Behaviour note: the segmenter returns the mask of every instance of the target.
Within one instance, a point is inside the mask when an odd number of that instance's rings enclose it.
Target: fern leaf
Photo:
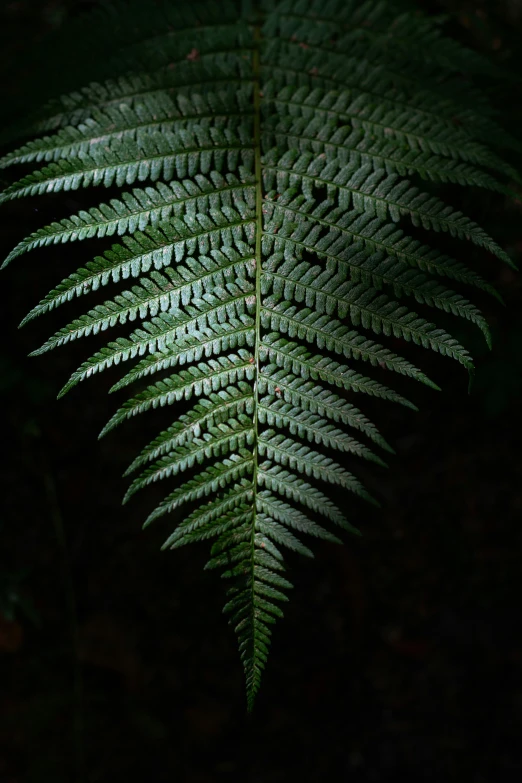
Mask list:
[[[21,327],[34,318],[69,301],[74,298],[97,290],[111,281],[115,282],[150,270],[151,266],[162,268],[174,257],[182,255],[187,247],[186,241],[177,243],[169,240],[165,234],[155,234],[153,238],[142,236],[136,241],[128,242],[128,247],[115,246],[103,256],[96,259],[65,279],[36,306],[20,324]],[[232,279],[245,276],[240,267],[246,267],[251,258],[241,257],[234,248],[225,246],[222,250],[211,249],[211,258],[201,255],[197,261],[188,257],[184,266],[179,265],[175,271],[169,267],[165,273],[169,276],[168,289],[182,290],[182,297],[186,302],[186,294],[192,289],[200,292],[208,289],[214,278],[223,286]],[[236,229],[235,244],[246,252],[248,248],[239,238],[240,223],[231,227]],[[209,237],[209,232],[197,233],[198,246]],[[169,236],[172,241],[174,236],[168,231]]]
[[[93,148],[77,157],[53,163],[25,177],[5,190],[0,197],[0,204],[13,199],[53,192],[76,190],[81,187],[97,186],[130,185],[137,181],[182,178],[200,173],[207,174],[214,168],[220,170],[224,164],[234,170],[239,164],[247,166],[252,156],[252,148],[240,138],[246,134],[235,124],[238,136],[228,129],[198,127],[191,126],[191,131],[180,130],[175,134],[167,131],[147,133],[135,141],[111,142],[107,147]]]
[[[264,490],[258,494],[258,506],[261,512],[271,519],[279,522],[287,528],[291,528],[303,533],[335,543],[339,543],[340,539],[316,523],[294,507],[277,498],[269,492]],[[266,524],[268,536],[272,528],[272,524]],[[279,526],[277,529],[277,535],[282,536]],[[279,541],[279,543],[286,543],[286,541]],[[289,533],[288,529],[285,534]]]
[[[6,258],[4,266],[15,258],[38,247],[83,240],[93,238],[142,232],[149,226],[156,227],[162,224],[170,227],[170,223],[165,223],[171,216],[182,219],[186,213],[205,213],[222,207],[243,208],[245,203],[252,211],[255,206],[251,177],[243,172],[244,183],[231,174],[224,177],[218,172],[211,172],[208,177],[196,175],[193,180],[173,181],[169,185],[159,182],[154,186],[123,193],[121,199],[112,199],[109,205],[103,203],[96,207],[52,224],[37,231],[17,245]]]
[[[87,121],[95,114],[123,105],[131,107],[145,98],[166,94],[175,97],[183,95],[192,96],[206,92],[220,91],[233,85],[248,82],[249,67],[243,58],[236,56],[241,49],[241,43],[238,24],[230,27],[229,51],[225,50],[228,42],[223,41],[224,51],[215,42],[210,35],[205,42],[206,47],[198,61],[187,61],[187,55],[192,49],[172,52],[167,65],[163,64],[145,72],[134,72],[132,67],[118,77],[110,78],[105,81],[94,81],[78,90],[60,96],[51,100],[33,121],[24,129],[25,135],[50,132],[65,127],[75,127]]]
[[[508,197],[522,180],[513,162],[522,145],[503,130],[483,88],[510,75],[442,34],[441,20],[416,13],[400,0],[259,0],[255,2],[163,0],[146,7],[138,0],[114,0],[70,28],[70,37],[42,48],[42,69],[33,68],[36,94],[26,115],[2,134],[10,145],[0,162],[7,185],[0,198],[7,211],[14,200],[77,191],[80,212],[63,214],[19,241],[3,266],[33,250],[90,241],[93,259],[72,270],[27,314],[21,325],[62,306],[79,308],[32,356],[113,329],[112,338],[77,368],[58,395],[63,395],[85,379],[111,368],[113,393],[137,384],[129,399],[118,404],[100,437],[137,415],[162,407],[171,412],[171,420],[140,452],[124,474],[133,475],[124,502],[157,481],[167,481],[166,495],[144,522],[178,520],[166,536],[164,549],[212,541],[208,570],[219,569],[229,585],[225,610],[237,635],[246,679],[248,705],[251,709],[267,659],[272,629],[292,585],[286,576],[286,553],[314,556],[304,537],[341,541],[330,529],[361,535],[348,519],[353,495],[378,505],[357,477],[357,459],[386,465],[374,449],[394,450],[363,410],[368,395],[377,413],[386,400],[416,410],[403,391],[412,378],[434,389],[440,388],[396,346],[411,342],[411,356],[425,356],[416,346],[453,358],[471,373],[473,359],[452,333],[453,318],[479,329],[490,342],[487,320],[466,289],[500,297],[489,281],[475,270],[468,251],[513,266],[510,256],[462,209],[461,191],[481,188]],[[330,484],[344,492],[343,511],[329,497]],[[447,204],[439,184],[459,184]],[[104,201],[95,195],[94,188],[111,188]]]
[[[236,354],[229,354],[216,360],[211,359],[206,363],[201,362],[187,370],[182,370],[178,374],[150,386],[144,391],[124,404],[111,419],[100,434],[100,438],[128,418],[144,412],[151,408],[162,407],[183,399],[190,399],[193,395],[200,396],[225,387],[235,382],[253,378],[254,370],[250,361],[251,355],[246,350],[242,349]]]
[[[103,112],[95,112],[94,117],[74,127],[66,127],[53,136],[32,141],[0,160],[0,169],[14,165],[45,161],[49,162],[91,155],[99,147],[109,147],[114,139],[124,144],[129,141],[146,142],[149,132],[158,132],[162,135],[189,127],[196,121],[203,124],[205,119],[228,119],[235,116],[242,117],[252,112],[247,89],[207,96],[195,95],[191,102],[186,96],[177,96],[176,102],[163,93],[145,97],[132,108],[123,104]]]
[[[235,472],[239,477],[251,467],[252,473],[254,465],[251,452],[243,454],[240,451],[237,455],[233,454],[221,461],[215,463],[205,471],[179,487],[163,500],[148,517],[144,524],[144,528],[157,518],[172,512],[184,503],[189,502],[204,496],[211,492],[216,492],[216,488],[225,486],[234,479]],[[205,508],[205,513],[211,514],[210,519],[217,517],[229,510],[252,500],[253,494],[253,487],[251,482],[243,477],[225,496],[225,501],[211,501]],[[206,516],[204,524],[208,521]]]
[[[279,429],[286,425],[291,434],[340,451],[352,453],[363,458],[385,465],[383,461],[367,448],[354,439],[325,420],[321,417],[271,397],[269,397],[259,402],[259,419],[261,424],[268,424],[271,428],[275,427]]]
[[[276,366],[268,365],[259,382],[259,390],[263,395],[266,391],[275,399],[280,397],[297,408],[328,418],[359,430],[385,449],[387,445],[375,426],[354,406],[338,395],[314,383],[292,375],[280,370]]]
[[[437,197],[424,193],[407,181],[394,174],[387,174],[381,170],[375,170],[370,166],[340,166],[336,160],[318,167],[313,156],[304,154],[299,156],[286,154],[282,159],[274,161],[274,165],[265,165],[265,184],[268,199],[279,198],[281,193],[299,187],[307,199],[313,199],[314,188],[326,188],[331,198],[338,197],[339,207],[348,210],[352,204],[354,209],[370,218],[375,217],[385,220],[390,217],[393,222],[398,222],[402,216],[408,216],[414,226],[439,232],[447,232],[452,236],[471,241],[512,266],[511,260],[479,226],[461,213],[454,210]],[[451,265],[454,269],[453,275],[448,269],[448,261],[441,254],[442,264],[432,266],[431,270],[468,284],[473,284],[495,295],[494,289],[478,276],[463,265],[454,261]],[[420,253],[410,253],[414,263]]]
[[[279,116],[312,118],[333,129],[361,129],[373,137],[385,140],[392,138],[398,146],[464,162],[477,166],[485,166],[507,176],[516,176],[515,172],[480,144],[472,142],[457,128],[448,128],[446,124],[434,119],[429,122],[417,116],[414,110],[407,112],[382,106],[376,109],[373,102],[360,93],[354,101],[350,91],[324,93],[321,89],[286,88],[273,94],[268,83],[268,99],[274,102]]]
[[[311,485],[303,479],[278,465],[268,462],[260,464],[258,473],[261,485],[310,509],[317,514],[322,514],[334,523],[345,530],[361,535],[359,531],[348,522],[342,513],[328,497],[316,487]]]
[[[325,348],[347,358],[361,359],[414,378],[436,389],[439,388],[409,362],[370,340],[349,329],[336,319],[316,313],[308,308],[300,310],[288,302],[274,304],[269,301],[262,311],[262,324],[266,329],[277,330],[292,337],[297,337],[316,344],[320,349]]]
[[[153,460],[200,435],[202,430],[209,424],[213,424],[225,421],[230,417],[245,413],[253,414],[253,401],[252,388],[245,382],[221,391],[199,401],[189,413],[183,415],[170,427],[162,432],[155,440],[151,442],[131,464],[124,475],[128,475],[147,462]]]
[[[255,343],[254,320],[247,316],[238,319],[230,317],[225,323],[215,323],[208,327],[196,330],[176,340],[177,349],[175,353],[168,348],[161,348],[141,361],[110,389],[112,393],[144,377],[159,371],[171,368],[179,364],[188,364],[201,359],[219,355],[225,351],[247,346],[254,349]],[[84,379],[83,370],[80,370],[79,380]],[[71,382],[76,383],[76,374],[72,375]]]
[[[350,282],[330,264],[326,269],[303,262],[289,261],[277,266],[277,259],[269,259],[265,276],[266,289],[273,291],[266,301],[266,306],[281,299],[304,302],[320,314],[335,314],[344,319],[349,312],[351,322],[356,326],[360,324],[378,334],[394,335],[452,356],[468,367],[468,361],[464,350],[453,341],[451,337],[439,330],[434,334],[431,324],[420,318],[412,319],[413,314],[397,306],[375,288]],[[394,281],[395,268],[390,275],[382,275],[381,280],[393,281],[395,292],[412,294],[421,304],[430,304],[446,311],[465,317],[474,322],[489,336],[487,325],[477,309],[452,291],[436,285],[420,276],[420,284],[415,285],[418,276],[399,274]],[[407,320],[402,316],[403,311],[408,313]]]
[[[253,430],[251,420],[246,416],[239,415],[238,419],[230,419],[226,422],[222,422],[214,426],[209,426],[206,432],[200,437],[194,437],[183,445],[176,444],[172,452],[159,460],[137,477],[132,484],[129,490],[131,494],[157,481],[171,476],[175,476],[191,467],[196,463],[200,464],[206,459],[242,450],[253,444]]]
[[[379,505],[364,489],[360,483],[339,464],[327,457],[281,434],[277,434],[269,428],[259,440],[258,448],[261,455],[283,466],[287,466],[320,480],[339,485],[357,494],[375,504]]]
[[[415,410],[416,406],[392,390],[374,380],[361,375],[348,367],[326,357],[311,354],[305,347],[293,342],[289,342],[282,338],[276,332],[266,336],[264,342],[261,346],[261,355],[264,359],[269,358],[271,363],[304,380],[313,379],[320,379],[335,386],[342,387],[348,391],[361,392],[393,401]],[[380,441],[384,448],[390,450],[389,446]],[[280,377],[286,377],[280,372]],[[268,368],[264,371],[269,373]]]

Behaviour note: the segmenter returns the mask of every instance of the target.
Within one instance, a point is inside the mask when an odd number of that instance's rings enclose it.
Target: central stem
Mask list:
[[[254,567],[258,480],[258,454],[259,432],[258,411],[259,401],[260,352],[261,330],[261,285],[262,263],[262,238],[263,216],[262,207],[263,201],[261,159],[261,100],[260,77],[260,50],[261,32],[260,25],[256,23],[254,31],[253,72],[254,134],[256,195],[256,221],[255,254],[256,267],[255,298],[256,306],[254,359],[255,363],[253,424],[254,430],[253,459],[253,508],[251,546],[251,630],[255,648],[255,615],[254,611],[255,599],[255,576]],[[258,665],[252,649],[252,665],[254,669]]]

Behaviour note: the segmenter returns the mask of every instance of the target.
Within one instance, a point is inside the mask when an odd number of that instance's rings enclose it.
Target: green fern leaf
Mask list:
[[[114,368],[113,394],[137,384],[129,400],[118,402],[100,437],[137,415],[162,407],[169,410],[172,422],[144,447],[124,474],[133,475],[124,503],[155,482],[165,481],[165,496],[144,522],[165,525],[174,511],[177,524],[167,533],[164,550],[212,540],[208,570],[219,569],[229,585],[225,610],[237,635],[251,709],[266,664],[272,630],[292,585],[285,575],[286,555],[312,557],[309,539],[341,542],[331,529],[361,535],[348,519],[359,498],[378,505],[357,476],[358,459],[386,465],[374,449],[394,450],[363,410],[367,394],[378,409],[391,402],[417,410],[401,391],[411,379],[439,389],[416,364],[426,349],[454,359],[472,374],[473,359],[451,332],[455,318],[479,328],[490,343],[489,324],[465,289],[500,298],[490,282],[474,270],[469,249],[512,266],[510,256],[458,206],[461,190],[475,187],[510,196],[521,178],[512,161],[522,145],[502,129],[480,83],[508,74],[442,34],[440,19],[422,16],[404,0],[240,0],[143,3],[133,0],[106,5],[70,31],[58,48],[43,46],[42,89],[25,118],[2,135],[10,144],[0,162],[6,184],[0,203],[75,191],[82,208],[20,239],[3,266],[29,252],[70,252],[70,242],[91,242],[92,259],[67,274],[24,318],[21,326],[57,308],[79,306],[89,295],[92,303],[73,315],[33,355],[113,329],[113,337],[84,361],[61,389],[61,396],[92,375]],[[328,494],[332,485],[347,498],[342,511]],[[455,184],[451,206],[444,199],[440,183]],[[409,344],[405,357],[395,352],[400,342]],[[71,57],[73,38],[83,41]]]

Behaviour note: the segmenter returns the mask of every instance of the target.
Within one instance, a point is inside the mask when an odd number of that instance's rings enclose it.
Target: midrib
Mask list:
[[[260,357],[261,333],[261,286],[262,264],[261,252],[262,244],[263,212],[262,172],[261,165],[261,106],[260,55],[261,27],[259,17],[254,26],[254,48],[252,57],[253,75],[254,133],[256,196],[256,235],[255,244],[256,278],[255,285],[256,307],[254,358],[255,364],[253,425],[254,429],[253,458],[253,511],[252,520],[250,570],[251,586],[251,632],[254,637],[255,620],[254,605],[255,605],[254,576],[255,538],[258,482],[259,421],[258,417],[259,397]],[[252,668],[256,665],[254,648],[252,649]],[[256,646],[253,638],[253,648]]]

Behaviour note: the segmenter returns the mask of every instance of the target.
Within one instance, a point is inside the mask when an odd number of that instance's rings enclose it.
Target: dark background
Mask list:
[[[253,717],[245,716],[242,674],[234,636],[222,614],[223,590],[217,575],[201,570],[208,556],[204,546],[160,553],[169,522],[141,531],[141,523],[164,489],[153,490],[121,509],[126,482],[118,477],[154,431],[147,416],[98,443],[96,435],[118,404],[105,393],[116,376],[96,377],[58,402],[55,395],[74,368],[95,350],[96,339],[31,360],[24,357],[65,321],[61,311],[18,332],[15,325],[68,269],[93,255],[90,249],[70,245],[21,258],[2,274],[0,372],[3,468],[1,472],[0,563],[0,783],[100,783],[139,779],[148,783],[182,781],[188,783],[343,780],[502,783],[521,779],[522,643],[520,632],[522,471],[521,438],[522,339],[521,278],[487,256],[476,260],[506,299],[507,310],[486,299],[481,300],[496,339],[492,353],[466,328],[456,332],[476,354],[478,370],[471,396],[467,395],[467,376],[455,363],[426,353],[414,354],[443,390],[442,394],[408,385],[421,413],[386,407],[377,414],[378,424],[397,452],[389,470],[362,467],[357,471],[384,506],[380,513],[354,504],[351,518],[364,529],[363,539],[347,539],[344,547],[316,544],[314,561],[289,558],[294,594],[275,632],[270,659]],[[95,3],[21,1],[1,4],[0,64],[6,94],[17,95],[17,66],[23,71],[24,55],[69,14],[78,14]],[[516,68],[517,4],[445,3],[455,15],[449,27],[462,38]],[[2,258],[27,233],[82,206],[72,195],[13,204],[1,211],[0,247]],[[517,260],[522,252],[521,206],[473,193],[474,214]],[[518,132],[519,95],[506,104],[507,122]],[[156,416],[158,430],[168,417]]]

